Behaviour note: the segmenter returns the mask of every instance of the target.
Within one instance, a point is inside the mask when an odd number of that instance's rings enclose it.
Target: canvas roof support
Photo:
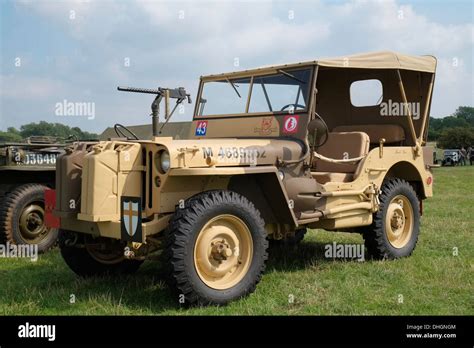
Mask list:
[[[418,141],[415,130],[412,117],[411,108],[409,107],[407,99],[403,82],[399,69],[397,69],[398,83],[403,102],[404,103],[405,111],[407,112],[408,122],[410,130],[411,135],[413,139],[414,143],[418,145]]]
[[[426,126],[428,122],[428,113],[430,105],[432,94],[433,87],[434,83],[434,78],[435,74],[433,73],[431,76],[431,80],[428,89],[427,97],[425,103],[424,111],[422,120],[422,124],[418,140],[421,145],[422,143],[424,134]]]

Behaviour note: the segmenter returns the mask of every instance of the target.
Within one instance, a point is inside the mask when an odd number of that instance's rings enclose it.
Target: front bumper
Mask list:
[[[73,231],[104,237],[116,239],[123,239],[122,237],[121,220],[114,221],[98,222],[85,221],[76,219],[66,219],[62,218],[60,224],[62,229],[66,230]],[[141,222],[141,235],[139,239],[133,240],[137,242],[146,243],[146,238],[149,236],[155,235],[163,231],[168,225],[171,215],[170,213],[166,215],[156,216],[151,221]]]

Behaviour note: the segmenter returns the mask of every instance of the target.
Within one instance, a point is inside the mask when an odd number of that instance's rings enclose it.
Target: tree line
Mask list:
[[[23,125],[18,129],[13,127],[9,127],[6,132],[0,131],[0,142],[20,142],[31,136],[50,136],[62,139],[73,138],[80,140],[89,140],[98,139],[98,134],[88,132],[82,130],[78,127],[72,127],[59,123],[49,123],[41,120],[39,123],[30,123]]]
[[[474,107],[464,106],[460,106],[452,115],[442,118],[434,118],[430,117],[428,133],[428,141],[435,141],[438,147],[446,149],[450,148],[455,149],[459,149],[462,147],[474,146]]]

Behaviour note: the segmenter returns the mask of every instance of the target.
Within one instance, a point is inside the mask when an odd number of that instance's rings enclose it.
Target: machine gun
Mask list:
[[[120,87],[120,86],[116,88],[120,91],[139,93],[152,94],[157,95],[151,105],[151,109],[153,136],[159,136],[163,128],[171,117],[178,106],[180,104],[186,99],[190,105],[192,102],[190,94],[187,93],[184,87],[175,88],[175,89],[164,88],[152,89],[129,87]],[[159,120],[159,106],[164,96],[165,100],[165,123],[158,130]],[[170,99],[176,99],[176,103],[170,114],[169,108]]]

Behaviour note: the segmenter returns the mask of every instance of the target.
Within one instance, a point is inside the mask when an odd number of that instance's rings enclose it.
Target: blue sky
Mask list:
[[[290,62],[378,50],[394,50],[409,54],[434,54],[438,59],[438,71],[433,99],[432,116],[439,117],[449,115],[460,105],[473,105],[473,1],[420,1],[393,0],[375,1],[181,1],[12,1],[0,0],[0,130],[42,120],[60,122],[97,133],[116,122],[127,124],[144,124],[150,122],[149,113],[150,95],[127,94],[115,91],[118,85],[150,87],[161,86],[171,87],[184,86],[195,96],[200,75],[237,70],[271,64]],[[64,101],[95,103],[95,119],[82,116],[56,116],[55,104]],[[191,120],[193,107],[187,105],[183,113],[173,116],[176,121]],[[234,65],[237,58],[240,66]]]

